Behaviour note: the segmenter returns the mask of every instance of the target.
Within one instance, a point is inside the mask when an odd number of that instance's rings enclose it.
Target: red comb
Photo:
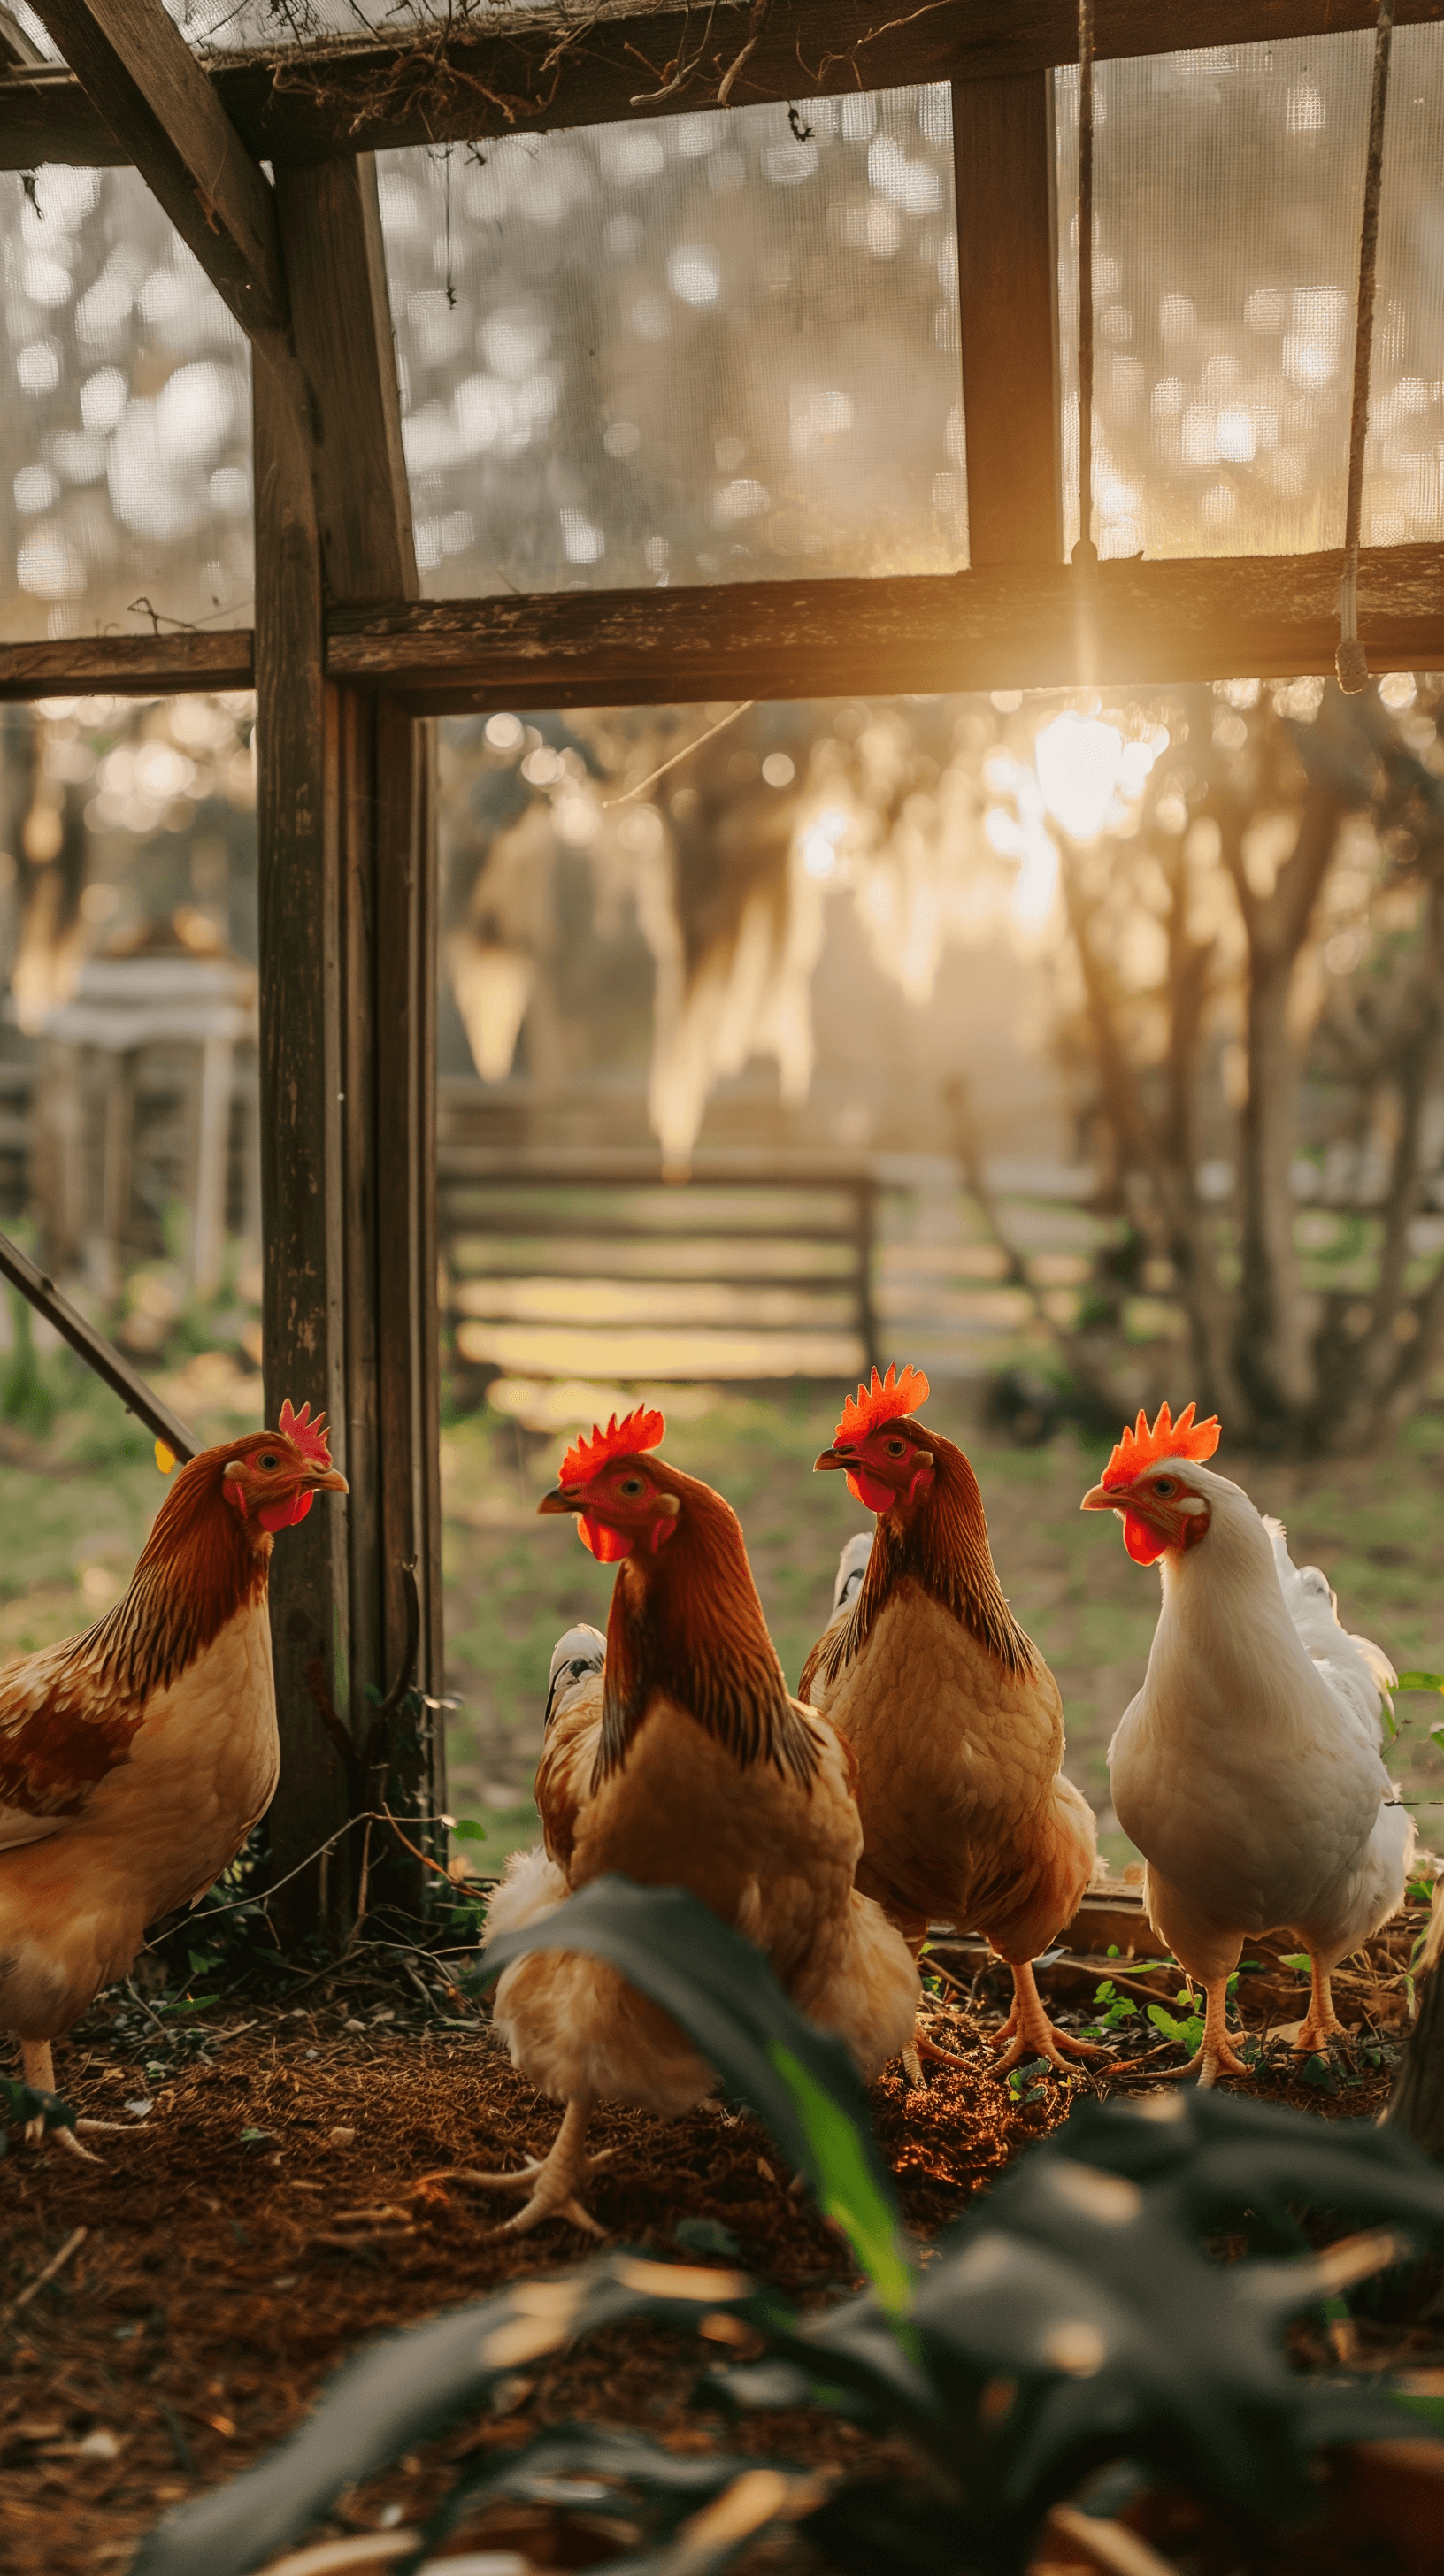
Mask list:
[[[900,1377],[894,1362],[883,1379],[874,1365],[871,1385],[859,1385],[857,1399],[847,1398],[834,1433],[834,1442],[863,1438],[886,1421],[908,1415],[928,1399],[930,1388],[926,1374],[911,1366],[905,1366]]]
[[[595,1424],[590,1439],[580,1439],[566,1452],[559,1481],[564,1490],[590,1481],[611,1459],[634,1456],[656,1447],[665,1435],[665,1420],[662,1412],[639,1405],[619,1423],[614,1413],[605,1430]]]
[[[312,1421],[308,1402],[297,1416],[288,1398],[283,1402],[279,1420],[280,1433],[291,1440],[304,1457],[315,1464],[329,1468],[331,1463],[326,1415],[320,1413]]]
[[[1187,1458],[1201,1461],[1213,1455],[1219,1444],[1222,1429],[1217,1416],[1195,1423],[1195,1404],[1191,1401],[1175,1423],[1171,1420],[1169,1404],[1165,1399],[1151,1428],[1141,1407],[1134,1426],[1126,1429],[1115,1447],[1101,1481],[1105,1489],[1129,1483],[1147,1467],[1164,1458]]]

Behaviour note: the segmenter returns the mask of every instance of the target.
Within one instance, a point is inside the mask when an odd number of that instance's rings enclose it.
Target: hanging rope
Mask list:
[[[1345,570],[1340,589],[1340,639],[1336,653],[1336,672],[1341,689],[1347,694],[1360,694],[1369,683],[1367,656],[1357,634],[1357,592],[1364,467],[1368,417],[1384,135],[1392,30],[1393,0],[1380,0],[1376,30],[1360,253],[1345,529]]]
[[[1092,540],[1092,448],[1094,357],[1093,302],[1093,167],[1094,115],[1093,52],[1093,0],[1079,0],[1078,238],[1079,316],[1079,490],[1080,534],[1073,550],[1073,563],[1083,565],[1097,563],[1097,552]]]

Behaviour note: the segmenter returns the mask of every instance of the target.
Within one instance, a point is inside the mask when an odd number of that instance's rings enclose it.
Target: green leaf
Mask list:
[[[1182,2044],[1184,2030],[1178,2020],[1161,2003],[1148,2006],[1148,2019],[1165,2037],[1176,2044]]]
[[[1434,1882],[1426,1880],[1418,1880],[1409,1882],[1407,1890],[1408,1901],[1423,1905],[1431,1905],[1434,1892]]]
[[[36,2118],[42,2119],[45,2133],[60,2128],[74,2130],[77,2116],[73,2108],[56,2094],[32,2087],[17,2079],[0,2076],[0,2154],[4,2153],[4,2132],[11,2126],[23,2128]]]
[[[905,2313],[912,2276],[894,2193],[873,2144],[865,2094],[842,2042],[806,2021],[786,1997],[759,1951],[683,1888],[640,1887],[616,1875],[595,1881],[542,1921],[495,1937],[464,1985],[488,1985],[512,1960],[544,1948],[604,1957],[627,1981],[670,2014],[725,2081],[769,2127],[789,2161],[806,2175],[821,2208],[842,2227],[890,2314]]]
[[[471,1819],[457,1819],[450,1828],[453,1837],[459,1840],[484,1842],[487,1838],[486,1828],[478,1821]]]
[[[1293,1969],[1302,1977],[1311,1977],[1311,1962],[1309,1954],[1305,1953],[1281,1954],[1281,1964]]]
[[[1410,1671],[1400,1675],[1396,1687],[1398,1691],[1434,1692],[1444,1695],[1444,1674],[1425,1671]]]
[[[676,2240],[694,2254],[735,2258],[740,2252],[739,2242],[729,2229],[715,2218],[703,2215],[684,2217],[676,2223],[673,2233]]]

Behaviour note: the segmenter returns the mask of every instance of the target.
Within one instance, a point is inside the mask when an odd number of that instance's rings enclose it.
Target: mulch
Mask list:
[[[0,2506],[11,2576],[125,2568],[139,2537],[168,2506],[232,2475],[292,2429],[341,2360],[375,2337],[532,2275],[584,2260],[595,2242],[559,2221],[522,2240],[492,2235],[516,2202],[453,2177],[459,2169],[509,2169],[551,2145],[559,2112],[514,2072],[481,2016],[376,1954],[311,1983],[306,2003],[232,2001],[175,2029],[112,1989],[57,2052],[58,2089],[85,2115],[126,2120],[131,2101],[153,2106],[132,2129],[88,2139],[102,2165],[17,2145],[4,2167],[0,2257]],[[745,2267],[807,2304],[856,2286],[846,2244],[803,2195],[759,2124],[712,2101],[670,2126],[619,2108],[598,2111],[590,2143],[617,2150],[588,2186],[586,2201],[609,2238],[677,2259],[704,2259],[676,2231],[688,2218],[721,2222]],[[591,2339],[510,2387],[507,2411],[460,2429],[343,2498],[325,2533],[418,2519],[443,2490],[456,2457],[579,2416],[639,2426],[678,2447],[711,2445],[845,2465],[891,2458],[891,2450],[844,2425],[760,2413],[720,2427],[690,2403],[696,2354],[659,2329],[621,2327]],[[934,2035],[966,2057],[961,2070],[929,2065],[926,2096],[908,2095],[896,2068],[873,2091],[874,2128],[911,2229],[926,2244],[1022,2149],[1057,2125],[1081,2086],[999,2079],[980,2035],[1004,2000],[998,1980],[982,1979],[972,2014],[939,2006]],[[1393,2084],[1387,2036],[1403,2019],[1398,1960],[1390,1951],[1380,2017],[1339,2055],[1334,2092],[1305,2084],[1286,2051],[1260,2075],[1259,2090],[1328,2114],[1378,2114]],[[589,2563],[619,2551],[614,2532],[556,2527],[540,2507],[468,2529],[464,2546],[524,2545],[537,2566]],[[85,2237],[54,2278],[17,2311],[12,2305],[80,2228]],[[1437,2329],[1411,2329],[1410,2363],[1444,2358]],[[1154,2081],[1161,2066],[1148,2057],[1131,2081]]]

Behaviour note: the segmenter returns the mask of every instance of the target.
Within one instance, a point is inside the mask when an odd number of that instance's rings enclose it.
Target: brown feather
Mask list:
[[[867,1569],[847,1619],[816,1642],[803,1669],[797,1696],[807,1703],[815,1677],[830,1685],[859,1656],[894,1585],[909,1575],[995,1657],[1009,1680],[1030,1680],[1039,1667],[1035,1648],[1012,1614],[994,1569],[978,1483],[966,1455],[951,1442],[909,1417],[897,1426],[912,1441],[933,1454],[933,1483],[911,1504],[899,1503],[879,1517]]]
[[[627,1749],[656,1697],[664,1694],[729,1751],[743,1771],[761,1761],[807,1785],[819,1760],[811,1734],[792,1706],[781,1666],[763,1617],[738,1520],[725,1500],[710,1488],[653,1458],[646,1463],[651,1482],[681,1503],[674,1534],[656,1553],[636,1552],[619,1566],[608,1623],[603,1718],[592,1791],[625,1762]]]

